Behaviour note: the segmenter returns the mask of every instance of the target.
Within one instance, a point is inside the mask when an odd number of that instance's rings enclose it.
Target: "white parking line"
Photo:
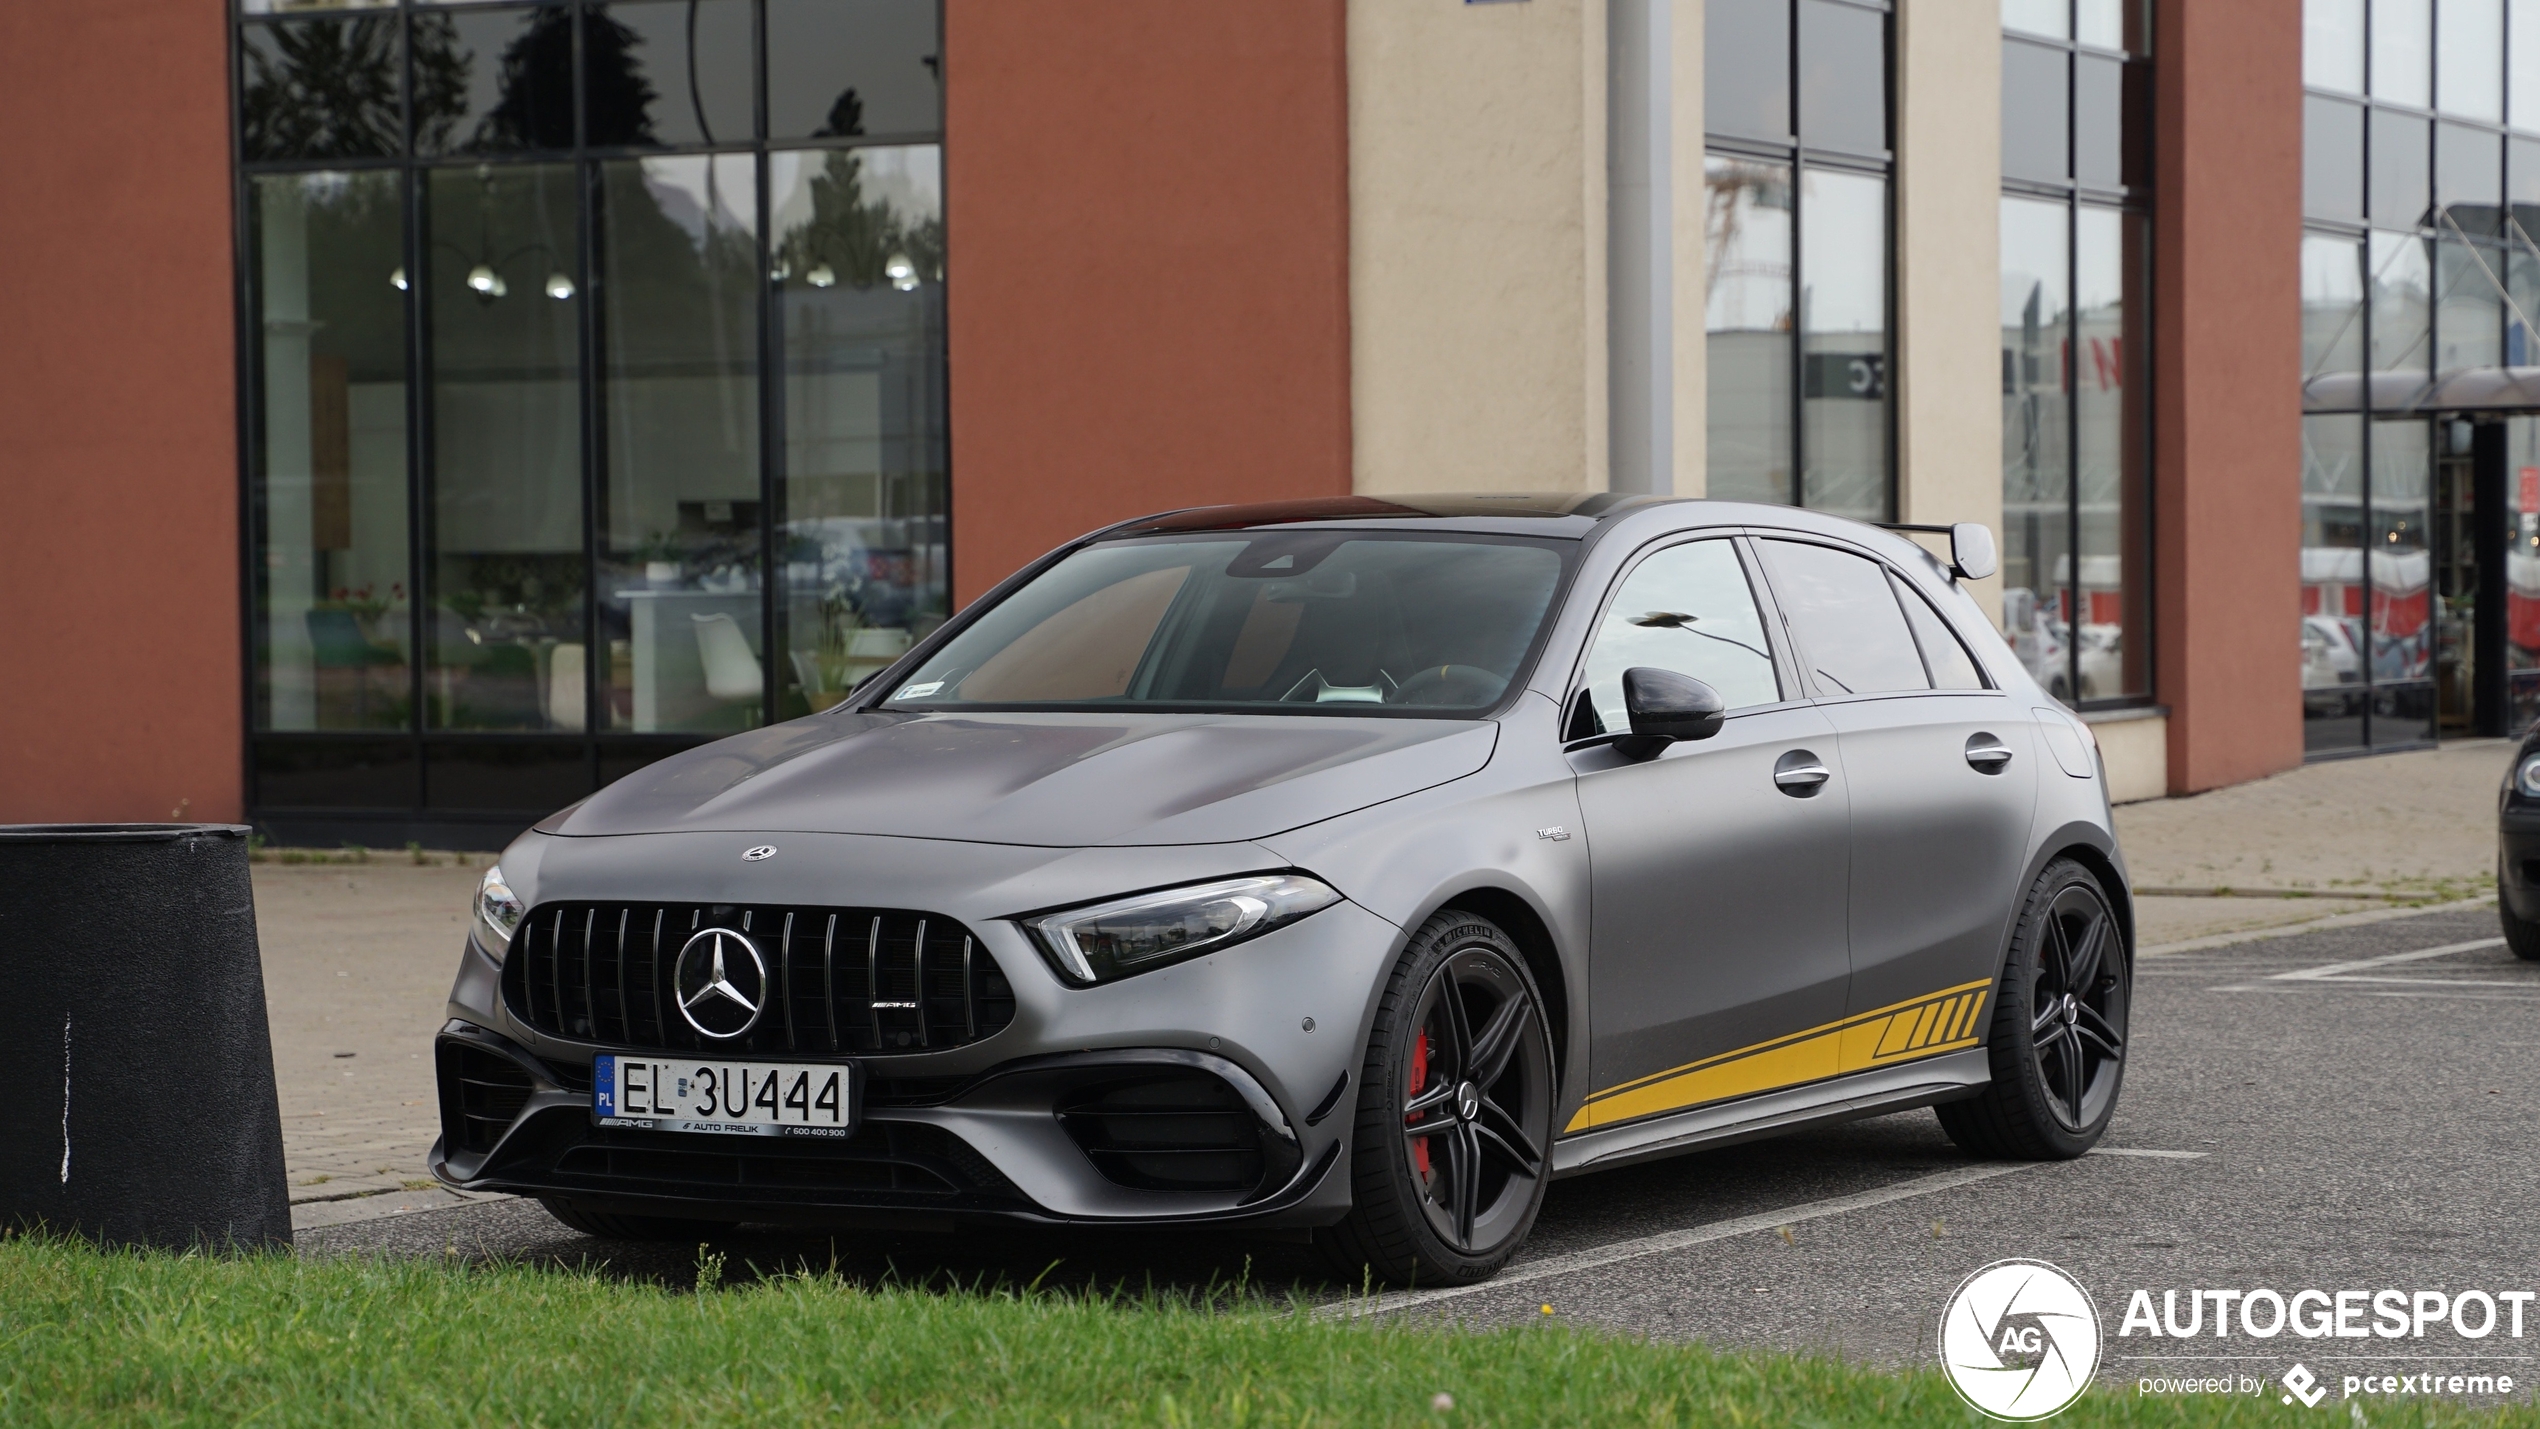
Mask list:
[[[1948,1190],[2056,1162],[1985,1163],[1929,1174],[1870,1191],[1805,1203],[1777,1210],[1519,1263],[1490,1280],[1469,1285],[1389,1292],[1323,1306],[1315,1312],[1319,1319],[1349,1319],[1376,1315],[1596,1268]],[[2092,1154],[2183,1159],[2199,1158],[2206,1153],[2105,1148]]]
[[[2345,975],[2402,963],[2420,961],[2453,954],[2503,946],[2504,938],[2496,937],[2469,941],[2327,965],[2271,975],[2267,981],[2318,981],[2322,980],[2377,981],[2382,979],[2349,978]]]

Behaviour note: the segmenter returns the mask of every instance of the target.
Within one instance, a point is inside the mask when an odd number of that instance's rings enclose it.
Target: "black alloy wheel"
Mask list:
[[[1541,996],[1512,940],[1487,920],[1452,910],[1431,919],[1413,939],[1386,990],[1361,1084],[1352,1167],[1353,1210],[1321,1239],[1342,1274],[1397,1285],[1467,1283],[1485,1278],[1505,1263],[1532,1224],[1549,1178],[1554,1088],[1552,1049]]]
[[[2082,1155],[2104,1135],[2120,1092],[2126,1055],[2132,969],[2123,929],[2096,877],[2075,862],[2060,859],[2049,866],[2030,890],[1999,987],[1987,1042],[1993,1079],[1979,1096],[1935,1108],[1945,1130],[1961,1147],[1980,1155],[2033,1159],[2062,1159]]]

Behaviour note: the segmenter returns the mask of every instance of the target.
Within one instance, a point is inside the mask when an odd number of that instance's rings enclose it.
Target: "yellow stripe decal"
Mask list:
[[[1654,1074],[1592,1094],[1564,1130],[1576,1132],[1823,1079],[1908,1059],[1974,1046],[1977,1015],[1991,987],[1990,979],[1964,984]]]

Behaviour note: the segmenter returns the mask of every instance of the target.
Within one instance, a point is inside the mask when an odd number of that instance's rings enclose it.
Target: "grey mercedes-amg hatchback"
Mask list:
[[[1957,526],[1947,563],[1893,532],[1784,507],[1597,495],[1328,500],[1173,512],[1096,531],[1015,575],[831,710],[692,750],[632,774],[518,839],[484,880],[437,1054],[444,1131],[431,1165],[452,1186],[536,1195],[564,1223],[601,1236],[691,1238],[731,1222],[1212,1223],[1313,1231],[1351,1280],[1469,1282],[1502,1266],[1528,1232],[1549,1179],[1806,1125],[1930,1105],[1957,1143],[1983,1157],[2077,1157],[2109,1124],[2125,1065],[2132,946],[2130,898],[2091,732],[2033,682],[1958,582],[1992,573],[1991,535]]]

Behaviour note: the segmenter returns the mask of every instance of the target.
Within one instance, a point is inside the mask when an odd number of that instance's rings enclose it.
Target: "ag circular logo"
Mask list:
[[[728,1040],[745,1034],[756,1024],[768,999],[768,975],[762,954],[746,936],[729,929],[707,928],[692,936],[678,954],[673,971],[674,994],[682,1019],[703,1036],[716,1040]]]
[[[2035,1421],[2054,1416],[2074,1402],[2091,1382],[2101,1354],[2100,1326],[2093,1301],[2079,1283],[2050,1263],[2012,1258],[1987,1265],[1963,1281],[1944,1307],[1938,1347],[1944,1372],[1961,1397],[1981,1413],[2008,1421]]]

